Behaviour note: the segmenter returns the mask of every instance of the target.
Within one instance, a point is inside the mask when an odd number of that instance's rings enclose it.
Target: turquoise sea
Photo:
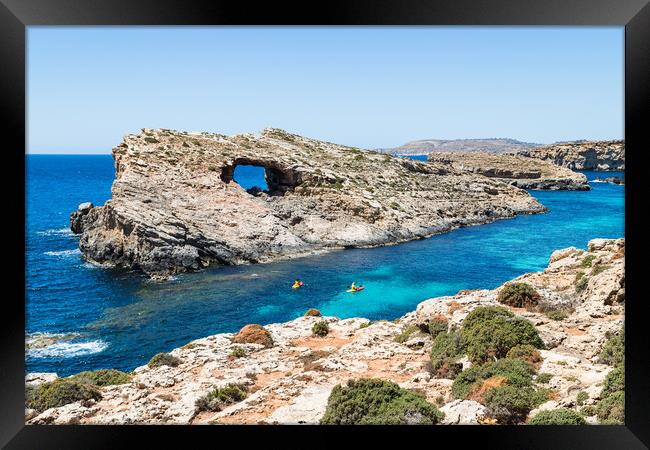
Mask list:
[[[289,320],[301,315],[310,307],[318,308],[326,315],[375,319],[394,319],[413,309],[420,302],[428,298],[453,294],[461,289],[492,288],[523,273],[544,269],[553,250],[570,246],[585,248],[588,241],[596,237],[615,238],[624,236],[624,186],[592,181],[590,191],[530,191],[550,210],[547,214],[525,216],[462,229],[427,239],[383,248],[341,250],[322,255],[274,263],[234,267],[213,267],[203,272],[180,275],[168,282],[153,282],[137,273],[98,268],[83,261],[78,248],[78,238],[69,232],[69,213],[86,200],[100,205],[108,199],[114,174],[112,156],[72,156],[30,155],[26,158],[26,332],[28,341],[52,337],[58,342],[26,351],[26,370],[56,372],[62,376],[85,370],[112,367],[127,371],[146,363],[154,353],[170,350],[194,339],[221,332],[234,332],[247,323],[265,324]],[[245,187],[264,182],[254,169],[243,168],[235,177]],[[344,291],[352,281],[367,286],[364,291],[353,294]],[[306,284],[301,290],[291,290],[294,278],[301,278]],[[602,173],[585,172],[591,180]]]

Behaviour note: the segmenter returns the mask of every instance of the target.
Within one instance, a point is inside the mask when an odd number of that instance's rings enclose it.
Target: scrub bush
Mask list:
[[[305,312],[304,316],[308,316],[306,317],[312,316],[316,317],[321,316],[321,314],[319,310],[314,308],[310,308]]]
[[[410,325],[403,329],[403,330],[400,334],[395,337],[395,342],[402,343],[406,342],[413,334],[418,332],[421,329],[416,325]]]
[[[233,336],[232,341],[234,343],[249,343],[260,344],[267,348],[273,346],[273,340],[270,332],[260,325],[256,324],[248,324],[241,329],[237,334]]]
[[[477,307],[468,314],[461,326],[460,335],[462,348],[473,364],[480,364],[492,359],[505,357],[510,349],[518,345],[528,344],[536,348],[543,348],[543,343],[532,323],[522,318],[515,317],[513,313],[502,307],[491,306]]]
[[[506,358],[514,359],[518,359],[523,361],[527,363],[535,369],[539,369],[542,362],[542,358],[540,352],[536,348],[529,344],[522,345],[518,345],[510,349],[507,354]]]
[[[460,354],[461,348],[459,335],[455,332],[441,332],[434,338],[431,350],[431,372],[438,378],[455,378],[455,375],[462,370],[462,365],[455,364],[455,358]]]
[[[103,397],[97,388],[89,384],[63,379],[58,379],[53,381],[44,383],[30,390],[26,396],[26,407],[41,412],[54,407],[59,407],[74,402],[92,399],[98,401]]]
[[[168,353],[158,353],[152,357],[148,364],[150,368],[158,367],[166,365],[166,366],[175,367],[179,365],[181,361],[180,359]]]
[[[195,404],[197,411],[211,411],[215,412],[219,411],[224,407],[234,403],[236,403],[246,398],[247,394],[247,390],[244,385],[234,384],[228,384],[227,386],[220,388],[216,388],[207,394],[196,400]]]
[[[81,372],[67,378],[70,380],[100,386],[104,386],[124,384],[131,381],[132,375],[124,372],[113,369],[102,369],[94,371],[87,371]]]
[[[312,328],[312,333],[317,336],[323,337],[327,335],[329,332],[329,327],[327,322],[325,321],[319,321],[314,324]]]
[[[422,396],[400,387],[395,383],[378,379],[360,379],[358,380],[349,380],[347,386],[339,385],[335,386],[329,397],[325,413],[320,422],[322,424],[338,424],[342,425],[363,424],[386,424],[390,425],[405,424],[437,424],[445,415],[434,405],[426,401]]]
[[[606,364],[616,367],[620,366],[624,364],[624,358],[625,354],[624,350],[625,340],[625,333],[624,328],[617,334],[613,335],[608,335],[608,339],[604,345],[600,354],[599,355],[599,363]]]
[[[519,308],[530,307],[537,305],[541,297],[539,294],[533,287],[526,283],[519,282],[508,284],[501,289],[497,297],[497,299],[500,303]]]
[[[532,409],[543,402],[546,398],[543,392],[536,391],[530,386],[523,387],[510,385],[497,387],[487,392],[485,396],[486,415],[495,419],[501,424],[515,424],[523,422]]]
[[[543,411],[535,415],[528,423],[531,425],[582,425],[586,424],[584,417],[579,413],[573,410],[565,408],[560,408],[553,410]]]
[[[466,399],[475,391],[481,387],[483,381],[495,377],[503,377],[507,385],[520,388],[528,387],[532,386],[532,378],[535,370],[529,365],[523,361],[516,359],[502,359],[497,361],[484,364],[483,366],[476,365],[462,371],[458,377],[454,380],[452,387],[452,394],[455,399]]]

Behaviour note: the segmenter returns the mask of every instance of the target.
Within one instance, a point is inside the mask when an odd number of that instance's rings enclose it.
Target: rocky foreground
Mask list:
[[[589,243],[588,251],[570,248],[554,252],[544,272],[526,274],[494,290],[461,291],[456,295],[431,299],[419,304],[416,310],[392,322],[318,316],[318,311],[289,322],[260,327],[248,326],[237,334],[220,334],[193,341],[167,355],[154,358],[157,363],[137,368],[122,384],[98,388],[101,394],[89,399],[41,411],[27,410],[29,424],[205,424],[262,423],[275,424],[318,423],[325,413],[332,388],[351,379],[372,378],[395,381],[401,387],[418,393],[445,414],[441,424],[462,424],[524,423],[541,411],[562,409],[559,414],[581,422],[597,423],[596,416],[616,410],[622,415],[622,405],[610,401],[622,402],[622,386],[613,386],[611,361],[603,360],[602,351],[608,337],[621,332],[624,319],[625,284],[624,265],[625,241],[597,239]],[[507,324],[519,318],[525,319],[517,329],[530,322],[539,335],[538,351],[528,352],[524,346],[508,352],[507,363],[523,353],[528,356],[524,377],[534,377],[532,381],[515,377],[508,373],[463,385],[476,368],[488,367],[491,360],[504,357],[498,353],[477,354],[486,361],[482,367],[470,347],[464,355],[451,353],[437,365],[434,357],[440,349],[440,334],[452,337],[459,328],[463,334],[468,313],[484,306],[503,306],[515,316],[502,323]],[[523,282],[536,293],[526,298],[534,300],[535,306],[526,309],[506,306],[500,301],[507,286]],[[506,394],[516,396],[528,392],[543,396],[534,405],[521,406],[523,399],[517,398],[510,405]],[[218,407],[204,396],[216,389],[230,400]],[[52,375],[39,374],[28,377],[33,387],[51,380]],[[604,397],[611,389],[619,389],[614,396]]]
[[[517,154],[543,160],[574,170],[619,171],[625,170],[625,146],[624,141],[579,141],[553,144],[528,150],[521,151]]]
[[[112,186],[112,198],[102,206],[83,204],[71,217],[71,229],[80,235],[80,249],[87,260],[108,266],[139,270],[155,278],[164,278],[178,272],[198,270],[212,263],[223,264],[255,263],[307,254],[332,248],[375,246],[422,238],[463,226],[481,224],[518,214],[542,212],[546,209],[525,191],[498,180],[455,169],[447,164],[420,162],[310,139],[273,129],[266,129],[259,135],[248,134],[232,136],[145,129],[140,134],[127,136],[113,151],[116,178]],[[256,165],[265,167],[268,191],[245,190],[232,179],[237,165]]]
[[[428,161],[436,163],[448,164],[455,169],[481,175],[501,181],[523,189],[556,190],[589,190],[590,188],[585,175],[546,161],[513,154],[500,154],[481,152],[433,152],[428,155]]]

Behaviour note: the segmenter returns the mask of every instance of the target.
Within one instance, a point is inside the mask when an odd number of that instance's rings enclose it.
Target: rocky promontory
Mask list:
[[[519,214],[544,212],[545,208],[525,191],[498,180],[456,169],[447,164],[415,161],[306,138],[276,129],[265,129],[262,133],[229,136],[207,133],[191,133],[160,129],[144,129],[141,133],[127,136],[113,151],[116,178],[112,186],[112,198],[100,207],[85,203],[71,217],[71,229],[80,235],[80,249],[87,260],[109,266],[140,270],[150,276],[163,278],[178,272],[198,270],[212,263],[225,264],[255,263],[301,255],[332,248],[376,246],[422,238],[459,227],[485,223]],[[245,190],[232,179],[238,165],[255,165],[265,168],[268,190]]]
[[[248,325],[237,334],[225,333],[198,339],[166,354],[159,354],[129,375],[115,371],[87,372],[55,381],[50,373],[29,375],[28,405],[27,420],[29,424],[319,424],[327,411],[328,423],[351,420],[335,409],[340,387],[352,380],[371,379],[373,387],[389,381],[400,386],[386,385],[392,393],[398,392],[416,407],[427,411],[442,424],[585,423],[622,423],[624,411],[624,369],[625,239],[590,241],[587,250],[568,248],[554,252],[545,271],[525,274],[494,290],[473,290],[423,301],[411,312],[394,321],[370,321],[360,318],[343,319],[322,316],[314,309],[292,321],[264,326]],[[421,416],[408,409],[393,417],[408,423],[420,423]],[[349,407],[364,408],[350,400]]]
[[[525,189],[556,190],[590,190],[586,176],[555,164],[545,161],[512,154],[500,154],[481,152],[434,152],[429,154],[428,161],[436,163],[447,164],[458,170],[483,175],[490,178],[494,178],[517,187]]]
[[[620,140],[615,140],[611,141],[579,141],[558,143],[528,150],[521,151],[517,154],[543,160],[574,170],[617,171],[621,171],[625,170],[625,148],[624,141]]]

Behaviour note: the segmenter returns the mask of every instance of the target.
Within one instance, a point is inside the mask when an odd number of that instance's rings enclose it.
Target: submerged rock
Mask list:
[[[234,136],[144,129],[140,134],[127,136],[113,151],[116,177],[112,187],[112,197],[105,205],[72,213],[71,230],[81,234],[79,245],[85,259],[106,265],[140,270],[155,278],[163,278],[178,272],[199,270],[211,263],[228,264],[254,263],[307,254],[331,248],[375,246],[421,238],[465,226],[485,223],[519,214],[544,212],[545,208],[526,192],[496,180],[454,169],[445,164],[419,162],[302,137],[276,129],[267,129],[258,135],[247,134]],[[256,165],[265,168],[268,191],[246,191],[232,179],[237,165]]]
[[[625,145],[623,140],[616,141],[579,141],[558,143],[529,150],[522,151],[517,154],[547,161],[574,170],[599,170],[620,171],[625,170]]]
[[[499,180],[524,189],[555,190],[590,190],[586,176],[572,171],[549,162],[511,154],[500,154],[480,152],[435,152],[429,154],[428,161],[447,164],[456,169],[482,175]]]

